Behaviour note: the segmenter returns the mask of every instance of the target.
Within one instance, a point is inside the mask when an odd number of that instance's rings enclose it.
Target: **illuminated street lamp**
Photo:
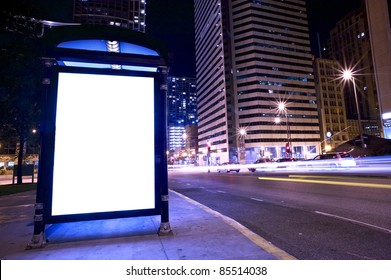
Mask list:
[[[279,102],[278,105],[278,109],[281,111],[286,111],[286,107],[284,102]]]
[[[183,146],[181,147],[185,146],[184,147],[186,151],[188,144],[187,146],[187,142],[188,136],[186,132],[184,134],[183,132],[182,138],[183,142]]]
[[[243,128],[242,127],[239,131],[239,133],[242,137],[246,135],[246,130]]]
[[[353,71],[350,69],[346,69],[342,71],[342,77],[344,81],[351,81],[353,84],[354,93],[356,106],[358,118],[359,130],[360,137],[361,147],[365,149],[365,144],[363,136],[362,124],[361,119],[360,109],[358,101],[358,98],[356,90],[355,80]]]
[[[245,151],[245,139],[247,132],[245,128],[239,128],[238,132],[239,138],[238,156],[238,162],[245,161],[246,156]]]
[[[292,153],[291,137],[290,132],[290,127],[288,119],[288,114],[285,102],[279,102],[278,105],[278,111],[280,112],[284,112],[286,120],[287,132],[287,143],[286,147],[287,149],[287,153],[293,154]],[[276,123],[280,123],[281,121],[281,120],[278,116],[275,120]]]
[[[185,147],[186,146],[187,136],[187,134],[185,133],[183,133],[182,138],[184,142]]]

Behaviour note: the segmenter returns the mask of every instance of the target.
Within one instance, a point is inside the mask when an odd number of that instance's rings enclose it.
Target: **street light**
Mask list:
[[[290,127],[288,119],[288,114],[285,102],[279,102],[278,105],[278,111],[280,112],[284,112],[286,118],[287,134],[287,144],[286,149],[287,147],[287,153],[293,154],[292,153],[291,137],[290,132]],[[276,123],[280,123],[281,121],[281,120],[278,116],[275,120]],[[288,149],[289,147],[289,151],[288,153]]]
[[[188,136],[186,132],[184,133],[183,133],[182,137],[183,143],[182,145],[184,146],[182,146],[186,151],[188,147],[188,141],[187,143],[188,137]]]
[[[281,111],[286,111],[286,107],[284,102],[279,102],[278,105],[278,109]]]
[[[184,142],[185,146],[186,146],[187,137],[188,137],[186,133],[187,132],[183,133],[182,138]]]
[[[353,84],[354,93],[356,106],[358,118],[359,130],[361,146],[364,150],[365,148],[365,144],[363,136],[362,124],[361,119],[360,109],[358,101],[358,98],[356,90],[355,80],[353,71],[350,69],[344,69],[342,73],[342,77],[344,81],[351,81]]]
[[[245,128],[239,128],[239,142],[238,153],[238,157],[237,161],[241,163],[242,159],[243,160],[245,161],[246,156],[245,155],[245,139],[247,132]]]

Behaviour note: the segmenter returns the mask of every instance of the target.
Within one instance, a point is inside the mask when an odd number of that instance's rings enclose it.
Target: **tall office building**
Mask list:
[[[187,140],[193,138],[188,131],[186,135],[186,125],[197,124],[197,108],[196,85],[195,78],[185,77],[174,77],[170,76],[167,80],[167,84],[168,88],[167,93],[167,104],[168,126],[168,145],[169,150],[177,150],[183,148],[185,148]]]
[[[315,61],[315,71],[316,89],[318,97],[318,107],[320,119],[321,142],[322,152],[326,152],[331,150],[343,143],[349,140],[349,135],[348,131],[349,127],[346,115],[343,85],[340,80],[335,78],[341,73],[338,71],[341,67],[338,61],[326,59],[317,59]]]
[[[187,77],[177,77],[169,76],[167,80],[168,91],[167,92],[167,101],[168,123],[171,124],[181,125],[194,124],[197,122],[197,104],[196,87],[196,83],[195,78]]]
[[[391,0],[365,0],[366,8],[373,58],[373,69],[375,76],[379,102],[382,125],[385,139],[391,139],[391,78],[390,80],[391,71]]]
[[[318,114],[313,72],[313,67],[305,2],[301,0],[280,1],[274,0],[195,0],[195,32],[197,89],[199,123],[198,128],[200,150],[214,157],[213,162],[237,160],[238,156],[241,162],[251,162],[260,157],[279,157],[292,156],[300,158],[310,157],[318,153],[320,148],[320,138]]]
[[[329,53],[329,57],[339,61],[343,69],[350,69],[354,72],[355,90],[352,82],[347,82],[345,86],[345,100],[347,113],[347,117],[351,123],[350,138],[356,137],[360,131],[366,134],[377,136],[383,135],[380,119],[380,110],[373,63],[372,54],[371,41],[365,7],[365,5],[359,9],[348,14],[342,18],[330,32]],[[348,102],[357,98],[359,109],[357,110],[356,102]]]
[[[130,29],[142,32],[145,32],[146,0],[74,0],[74,22],[88,24],[111,25]]]

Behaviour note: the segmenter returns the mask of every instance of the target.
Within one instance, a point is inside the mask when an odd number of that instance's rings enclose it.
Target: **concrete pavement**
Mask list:
[[[33,232],[33,223],[35,196],[35,190],[21,193],[0,197],[0,236],[1,240],[0,253],[0,259],[5,260],[262,260],[295,259],[291,256],[279,249],[235,221],[212,210],[178,193],[170,191],[170,224],[173,231],[173,235],[161,236],[157,234],[160,223],[160,216],[141,217],[66,223],[47,225],[46,230],[47,245],[43,248],[38,249],[26,250],[26,246],[31,240]]]

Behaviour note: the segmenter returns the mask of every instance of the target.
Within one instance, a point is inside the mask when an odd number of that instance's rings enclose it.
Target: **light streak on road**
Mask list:
[[[347,179],[357,179],[358,177],[353,175],[347,176],[349,175],[342,175],[344,176],[338,175],[334,175],[336,176],[330,175],[307,175],[299,174],[297,175],[290,175],[287,177],[293,178],[297,178],[304,179],[308,178],[317,179],[342,179],[340,178]],[[376,179],[379,180],[383,180],[385,179],[381,176],[367,176],[367,178],[372,180]],[[362,179],[366,178],[366,176],[361,176],[363,177],[359,177]]]
[[[171,165],[167,167],[169,171],[203,172],[221,172],[223,173],[230,169],[240,169],[240,173],[245,172],[249,172],[249,169],[255,169],[256,172],[274,171],[283,172],[308,172],[308,173],[320,171],[325,171],[329,170],[333,172],[346,170],[347,171],[356,171],[360,172],[365,171],[370,171],[373,173],[379,172],[388,173],[391,168],[391,156],[380,156],[376,157],[357,158],[353,161],[350,159],[340,160],[336,159],[324,160],[301,160],[289,162],[278,162],[274,161],[256,164],[253,163],[241,164],[215,165],[211,166],[202,165],[198,166],[190,165]],[[231,171],[231,173],[237,173],[232,171]]]
[[[391,189],[391,184],[366,183],[364,182],[354,182],[332,181],[323,180],[301,179],[290,178],[272,177],[258,177],[259,180],[279,181],[290,182],[310,183],[317,184],[339,185],[346,186],[358,187],[377,188]]]

